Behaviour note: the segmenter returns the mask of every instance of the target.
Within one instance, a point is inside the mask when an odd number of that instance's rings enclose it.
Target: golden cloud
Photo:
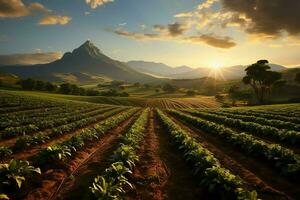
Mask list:
[[[0,65],[14,65],[18,64],[25,65],[40,64],[49,63],[58,59],[62,56],[61,52],[48,52],[46,53],[42,53],[24,54],[18,54],[4,55],[0,55]]]
[[[187,37],[184,39],[193,43],[204,43],[211,46],[218,48],[222,48],[226,49],[231,48],[237,45],[236,44],[233,40],[232,42],[232,38],[228,37],[214,36],[216,35],[208,34],[204,34],[197,36],[193,36]]]
[[[0,17],[4,17],[13,18],[27,16],[33,14],[35,10],[36,11],[45,12],[49,12],[49,10],[39,3],[32,3],[28,5],[26,5],[21,1],[23,0],[0,0]]]
[[[107,3],[113,2],[115,0],[86,0],[86,3],[93,9],[95,9],[99,6],[101,6]]]
[[[68,24],[71,20],[72,18],[68,16],[52,15],[48,15],[44,16],[44,17],[40,19],[39,24],[42,25],[54,25],[58,24],[60,25],[64,25]]]

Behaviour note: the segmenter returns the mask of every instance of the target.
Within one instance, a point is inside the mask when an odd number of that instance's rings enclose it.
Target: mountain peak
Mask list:
[[[102,55],[102,54],[99,48],[94,45],[90,40],[88,40],[85,42],[71,53],[75,54],[86,55],[93,57],[97,57],[101,55]]]

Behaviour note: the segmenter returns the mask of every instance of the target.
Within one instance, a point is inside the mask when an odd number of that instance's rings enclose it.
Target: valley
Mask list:
[[[99,195],[115,195],[127,199],[190,199],[235,198],[252,199],[256,197],[266,199],[296,199],[299,194],[298,180],[300,161],[298,153],[300,123],[298,119],[300,111],[298,104],[290,104],[237,108],[220,108],[204,98],[202,106],[191,107],[183,100],[179,103],[173,100],[147,103],[141,106],[104,103],[100,101],[81,98],[76,100],[75,96],[45,94],[36,92],[10,91],[1,90],[0,127],[1,163],[25,162],[41,171],[23,174],[25,186],[11,194],[12,188],[6,191],[11,199],[72,199],[76,198],[89,199]],[[109,193],[99,190],[108,181],[115,181]]]

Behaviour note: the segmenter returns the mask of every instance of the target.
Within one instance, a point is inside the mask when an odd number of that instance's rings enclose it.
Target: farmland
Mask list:
[[[0,90],[0,199],[129,199],[280,199],[297,199],[300,195],[300,108],[299,104],[289,104],[235,108],[221,108],[208,97],[190,98],[145,98],[142,103],[139,98],[115,98],[119,101],[111,104],[112,98],[104,101],[102,97],[83,97],[58,95],[34,92],[21,92]]]

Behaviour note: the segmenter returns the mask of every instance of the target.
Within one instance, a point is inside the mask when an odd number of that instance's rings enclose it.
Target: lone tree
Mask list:
[[[270,94],[272,86],[278,82],[281,78],[281,73],[273,71],[269,71],[270,67],[270,66],[266,64],[270,63],[266,60],[260,60],[245,69],[247,75],[243,78],[243,82],[246,84],[250,84],[253,89],[256,96],[259,102],[262,103],[264,102],[265,96],[266,93]]]
[[[298,72],[295,77],[295,79],[296,83],[300,84],[300,72]]]

